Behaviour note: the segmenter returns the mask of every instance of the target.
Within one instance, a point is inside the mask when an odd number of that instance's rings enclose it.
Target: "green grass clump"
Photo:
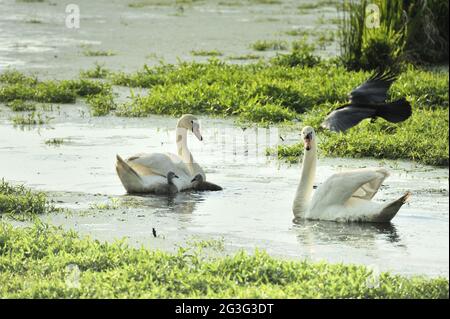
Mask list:
[[[90,78],[103,79],[107,77],[110,73],[110,71],[103,66],[97,63],[96,63],[94,68],[80,72],[80,76],[86,78]]]
[[[268,103],[264,104],[258,103],[251,103],[241,108],[240,113],[240,119],[244,121],[250,122],[254,122],[264,124],[276,123],[293,120],[298,117],[297,113],[286,108],[282,106]]]
[[[280,40],[259,40],[253,43],[252,43],[250,47],[254,50],[258,51],[262,51],[275,50],[275,51],[282,50],[286,50],[288,49],[288,45],[286,41]]]
[[[35,192],[21,185],[18,186],[12,185],[1,178],[0,185],[0,216],[5,215],[12,218],[23,219],[35,216],[34,215],[52,212],[56,210],[54,206],[49,202],[45,194],[41,192]],[[0,238],[0,248],[2,243]]]
[[[49,122],[49,118],[43,115],[42,113],[38,112],[31,112],[31,113],[16,115],[10,118],[10,119],[16,127],[17,126],[30,126],[41,125],[45,124]]]
[[[282,4],[282,1],[280,0],[249,0],[250,3],[255,4],[267,4],[271,5],[278,4]]]
[[[30,101],[49,103],[75,103],[77,97],[86,97],[96,95],[101,96],[102,100],[93,98],[89,100],[94,106],[94,114],[104,114],[107,110],[111,110],[113,105],[111,84],[107,83],[85,79],[53,81],[39,81],[35,78],[26,76],[17,71],[6,71],[0,75],[0,102],[3,102],[12,109],[16,111],[26,111],[34,110],[33,105]],[[88,72],[84,75],[102,77],[110,73],[100,67],[99,65],[93,70]],[[35,124],[33,120],[34,116],[17,116],[12,120],[19,125],[28,122]],[[106,99],[109,99],[109,107],[106,109]]]
[[[262,58],[261,56],[254,54],[245,54],[241,55],[232,55],[228,57],[227,58],[227,59],[232,60],[257,60]]]
[[[89,48],[85,48],[82,53],[83,53],[84,56],[90,57],[109,56],[113,56],[117,54],[113,51],[109,50],[97,50]]]
[[[71,80],[63,81],[62,83],[68,86],[73,92],[76,96],[85,97],[91,95],[103,94],[106,95],[111,93],[111,84],[106,83],[84,79],[80,79],[78,80]]]
[[[81,238],[73,231],[68,232],[61,229],[36,222],[32,227],[16,228],[6,223],[0,223],[0,298],[444,298],[448,298],[449,282],[444,278],[405,277],[388,273],[375,274],[364,266],[280,260],[270,257],[266,252],[258,251],[251,255],[241,251],[232,255],[214,258],[205,256],[201,245],[179,248],[178,253],[169,253],[158,250],[137,249],[129,247],[122,241],[114,243],[105,243],[87,238]]]
[[[45,141],[46,146],[47,145],[56,146],[62,146],[60,145],[64,144],[65,140],[62,138],[52,138]]]
[[[32,102],[20,100],[13,100],[11,101],[6,103],[6,106],[10,108],[11,110],[15,112],[28,111],[35,111],[36,109],[36,104]]]
[[[295,41],[291,44],[292,46],[292,51],[287,54],[280,54],[271,60],[273,64],[281,66],[294,67],[300,66],[301,67],[308,67],[310,68],[320,63],[321,59],[315,53],[315,47],[307,43],[305,39]]]
[[[97,116],[103,116],[109,114],[111,110],[115,110],[116,109],[116,105],[114,101],[114,98],[112,94],[105,94],[99,93],[101,94],[89,95],[86,100],[87,104],[91,107],[92,113],[92,115]]]
[[[194,56],[222,56],[223,54],[223,53],[217,50],[192,50],[191,53]]]
[[[28,76],[16,70],[7,70],[0,74],[0,83],[4,85],[7,84],[22,84],[30,86],[35,85],[38,81],[36,77],[32,76]]]

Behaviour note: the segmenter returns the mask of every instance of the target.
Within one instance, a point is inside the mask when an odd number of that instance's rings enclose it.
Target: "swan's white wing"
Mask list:
[[[338,173],[333,175],[324,182],[316,191],[312,199],[310,207],[310,211],[320,212],[324,211],[333,206],[343,206],[351,197],[359,199],[369,200],[375,195],[382,183],[390,174],[383,168],[366,168]]]
[[[160,175],[165,177],[171,171],[178,175],[186,175],[190,177],[190,174],[188,169],[181,159],[181,158],[176,155],[167,153],[153,153],[151,154],[138,154],[131,157],[127,159],[127,163],[131,166],[140,174],[144,176],[147,175]]]

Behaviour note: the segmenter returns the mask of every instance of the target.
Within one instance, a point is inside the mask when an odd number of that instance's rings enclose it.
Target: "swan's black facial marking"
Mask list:
[[[307,133],[304,137],[304,143],[306,151],[309,151],[311,148],[311,142],[313,138],[313,134],[314,133],[311,132]]]

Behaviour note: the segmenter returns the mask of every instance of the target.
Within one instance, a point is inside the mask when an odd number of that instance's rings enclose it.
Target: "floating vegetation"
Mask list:
[[[47,145],[52,146],[62,146],[60,145],[64,144],[65,140],[62,138],[52,138],[45,141],[46,146]]]
[[[148,6],[165,6],[186,5],[192,5],[199,2],[201,2],[204,0],[140,0],[138,1],[134,1],[128,4],[129,7],[134,8],[142,8]]]
[[[282,1],[280,0],[249,0],[247,1],[253,4],[270,4],[268,5],[282,4]]]
[[[83,51],[83,55],[90,57],[109,56],[113,56],[117,54],[113,51],[109,50],[98,50],[90,49],[86,49]]]
[[[262,59],[263,57],[258,55],[249,53],[250,54],[236,55],[232,55],[227,57],[227,59],[232,60],[255,60]]]
[[[50,119],[48,116],[46,116],[39,112],[31,112],[31,113],[16,115],[10,118],[10,119],[16,127],[17,126],[41,125],[49,123]]]
[[[217,50],[192,50],[191,53],[192,55],[197,56],[222,56],[223,54],[223,53]]]
[[[0,102],[3,102],[13,110],[18,111],[34,111],[36,108],[32,101],[47,103],[74,103],[77,97],[99,96],[89,100],[94,107],[94,114],[103,115],[108,110],[114,109],[113,99],[111,85],[107,83],[85,79],[74,80],[48,81],[39,81],[34,77],[29,77],[22,74],[17,71],[6,71],[0,75]],[[14,117],[13,122],[17,124],[22,124],[26,123],[33,124],[41,124],[42,118],[37,118],[32,115]],[[84,75],[99,76],[106,76],[107,72],[100,66],[96,66],[93,71],[85,71]]]
[[[279,50],[287,50],[288,48],[288,44],[286,41],[282,40],[259,40],[253,43],[252,43],[250,47],[254,50],[258,51]]]
[[[90,106],[92,111],[92,115],[97,116],[103,116],[109,114],[111,111],[116,109],[116,105],[114,101],[114,97],[112,93],[105,94],[103,93],[98,93],[100,94],[89,95],[86,100],[86,103]]]
[[[6,103],[7,108],[8,107],[13,111],[17,112],[26,111],[35,111],[36,109],[36,104],[32,102],[28,101],[18,100],[12,100]]]
[[[90,78],[103,79],[107,77],[110,72],[109,70],[104,67],[105,66],[97,63],[95,63],[95,65],[93,69],[82,71],[80,72],[80,76],[83,77]]]
[[[35,24],[40,24],[44,23],[40,20],[36,18],[32,18],[25,20],[26,23]]]

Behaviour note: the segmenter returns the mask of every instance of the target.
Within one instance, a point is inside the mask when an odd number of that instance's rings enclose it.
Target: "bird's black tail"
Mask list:
[[[404,98],[378,107],[377,110],[376,116],[382,117],[386,120],[391,122],[396,123],[404,121],[410,117],[412,113],[412,109],[410,103],[405,99]]]

